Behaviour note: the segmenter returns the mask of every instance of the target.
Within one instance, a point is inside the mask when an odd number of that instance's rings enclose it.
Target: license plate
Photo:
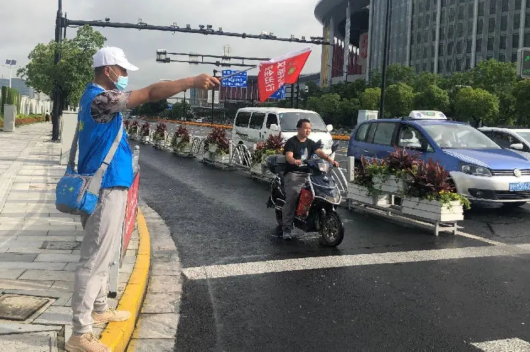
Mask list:
[[[529,191],[530,189],[530,182],[522,182],[518,183],[509,183],[509,189],[511,192],[518,191]]]

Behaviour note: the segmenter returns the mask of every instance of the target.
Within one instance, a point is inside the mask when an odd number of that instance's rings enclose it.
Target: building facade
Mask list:
[[[348,0],[320,0],[315,9],[315,16],[323,25],[324,37],[333,42],[348,41],[354,52],[359,52],[359,62],[364,78],[368,78],[370,72],[380,72],[382,68],[387,9],[387,3],[391,3],[389,16],[388,63],[413,67],[417,73],[424,71],[446,74],[467,70],[483,60],[494,59],[504,62],[516,62],[518,49],[530,46],[530,0]],[[335,46],[328,46],[323,50],[322,63],[322,74],[325,78],[322,83],[330,83],[332,78],[349,69],[337,69],[332,60],[344,53],[335,53]],[[349,22],[350,34],[340,28]]]

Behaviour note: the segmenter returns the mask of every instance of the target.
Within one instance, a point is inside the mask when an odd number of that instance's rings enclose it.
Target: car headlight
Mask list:
[[[492,176],[492,174],[490,170],[486,167],[479,166],[470,164],[460,164],[460,171],[466,174],[477,176],[483,176],[488,177]]]

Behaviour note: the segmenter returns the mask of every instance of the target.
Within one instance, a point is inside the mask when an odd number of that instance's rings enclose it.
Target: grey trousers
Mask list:
[[[72,298],[73,320],[73,333],[77,335],[92,332],[92,326],[93,322],[92,315],[93,310],[100,313],[108,310],[107,297],[109,268],[112,260],[120,243],[125,213],[128,192],[126,188],[120,187],[101,189],[98,203],[94,212],[89,216],[82,216],[82,221],[84,232],[81,248],[81,257],[75,273],[74,290]]]
[[[283,208],[282,215],[282,222],[283,228],[292,228],[296,211],[298,201],[301,190],[306,180],[307,176],[306,174],[292,173],[293,172],[284,175],[284,187],[286,194],[286,202]]]

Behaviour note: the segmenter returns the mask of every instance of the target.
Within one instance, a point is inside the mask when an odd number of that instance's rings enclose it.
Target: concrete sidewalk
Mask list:
[[[64,351],[64,342],[71,335],[71,301],[74,273],[79,257],[79,250],[82,239],[82,227],[78,217],[58,212],[55,208],[55,187],[66,167],[59,165],[60,144],[50,142],[51,124],[40,123],[19,128],[13,133],[0,132],[0,345],[3,351]],[[123,267],[120,271],[120,285],[117,299],[109,301],[115,306],[121,296],[135,264],[138,245],[138,236],[136,230],[129,246]]]

